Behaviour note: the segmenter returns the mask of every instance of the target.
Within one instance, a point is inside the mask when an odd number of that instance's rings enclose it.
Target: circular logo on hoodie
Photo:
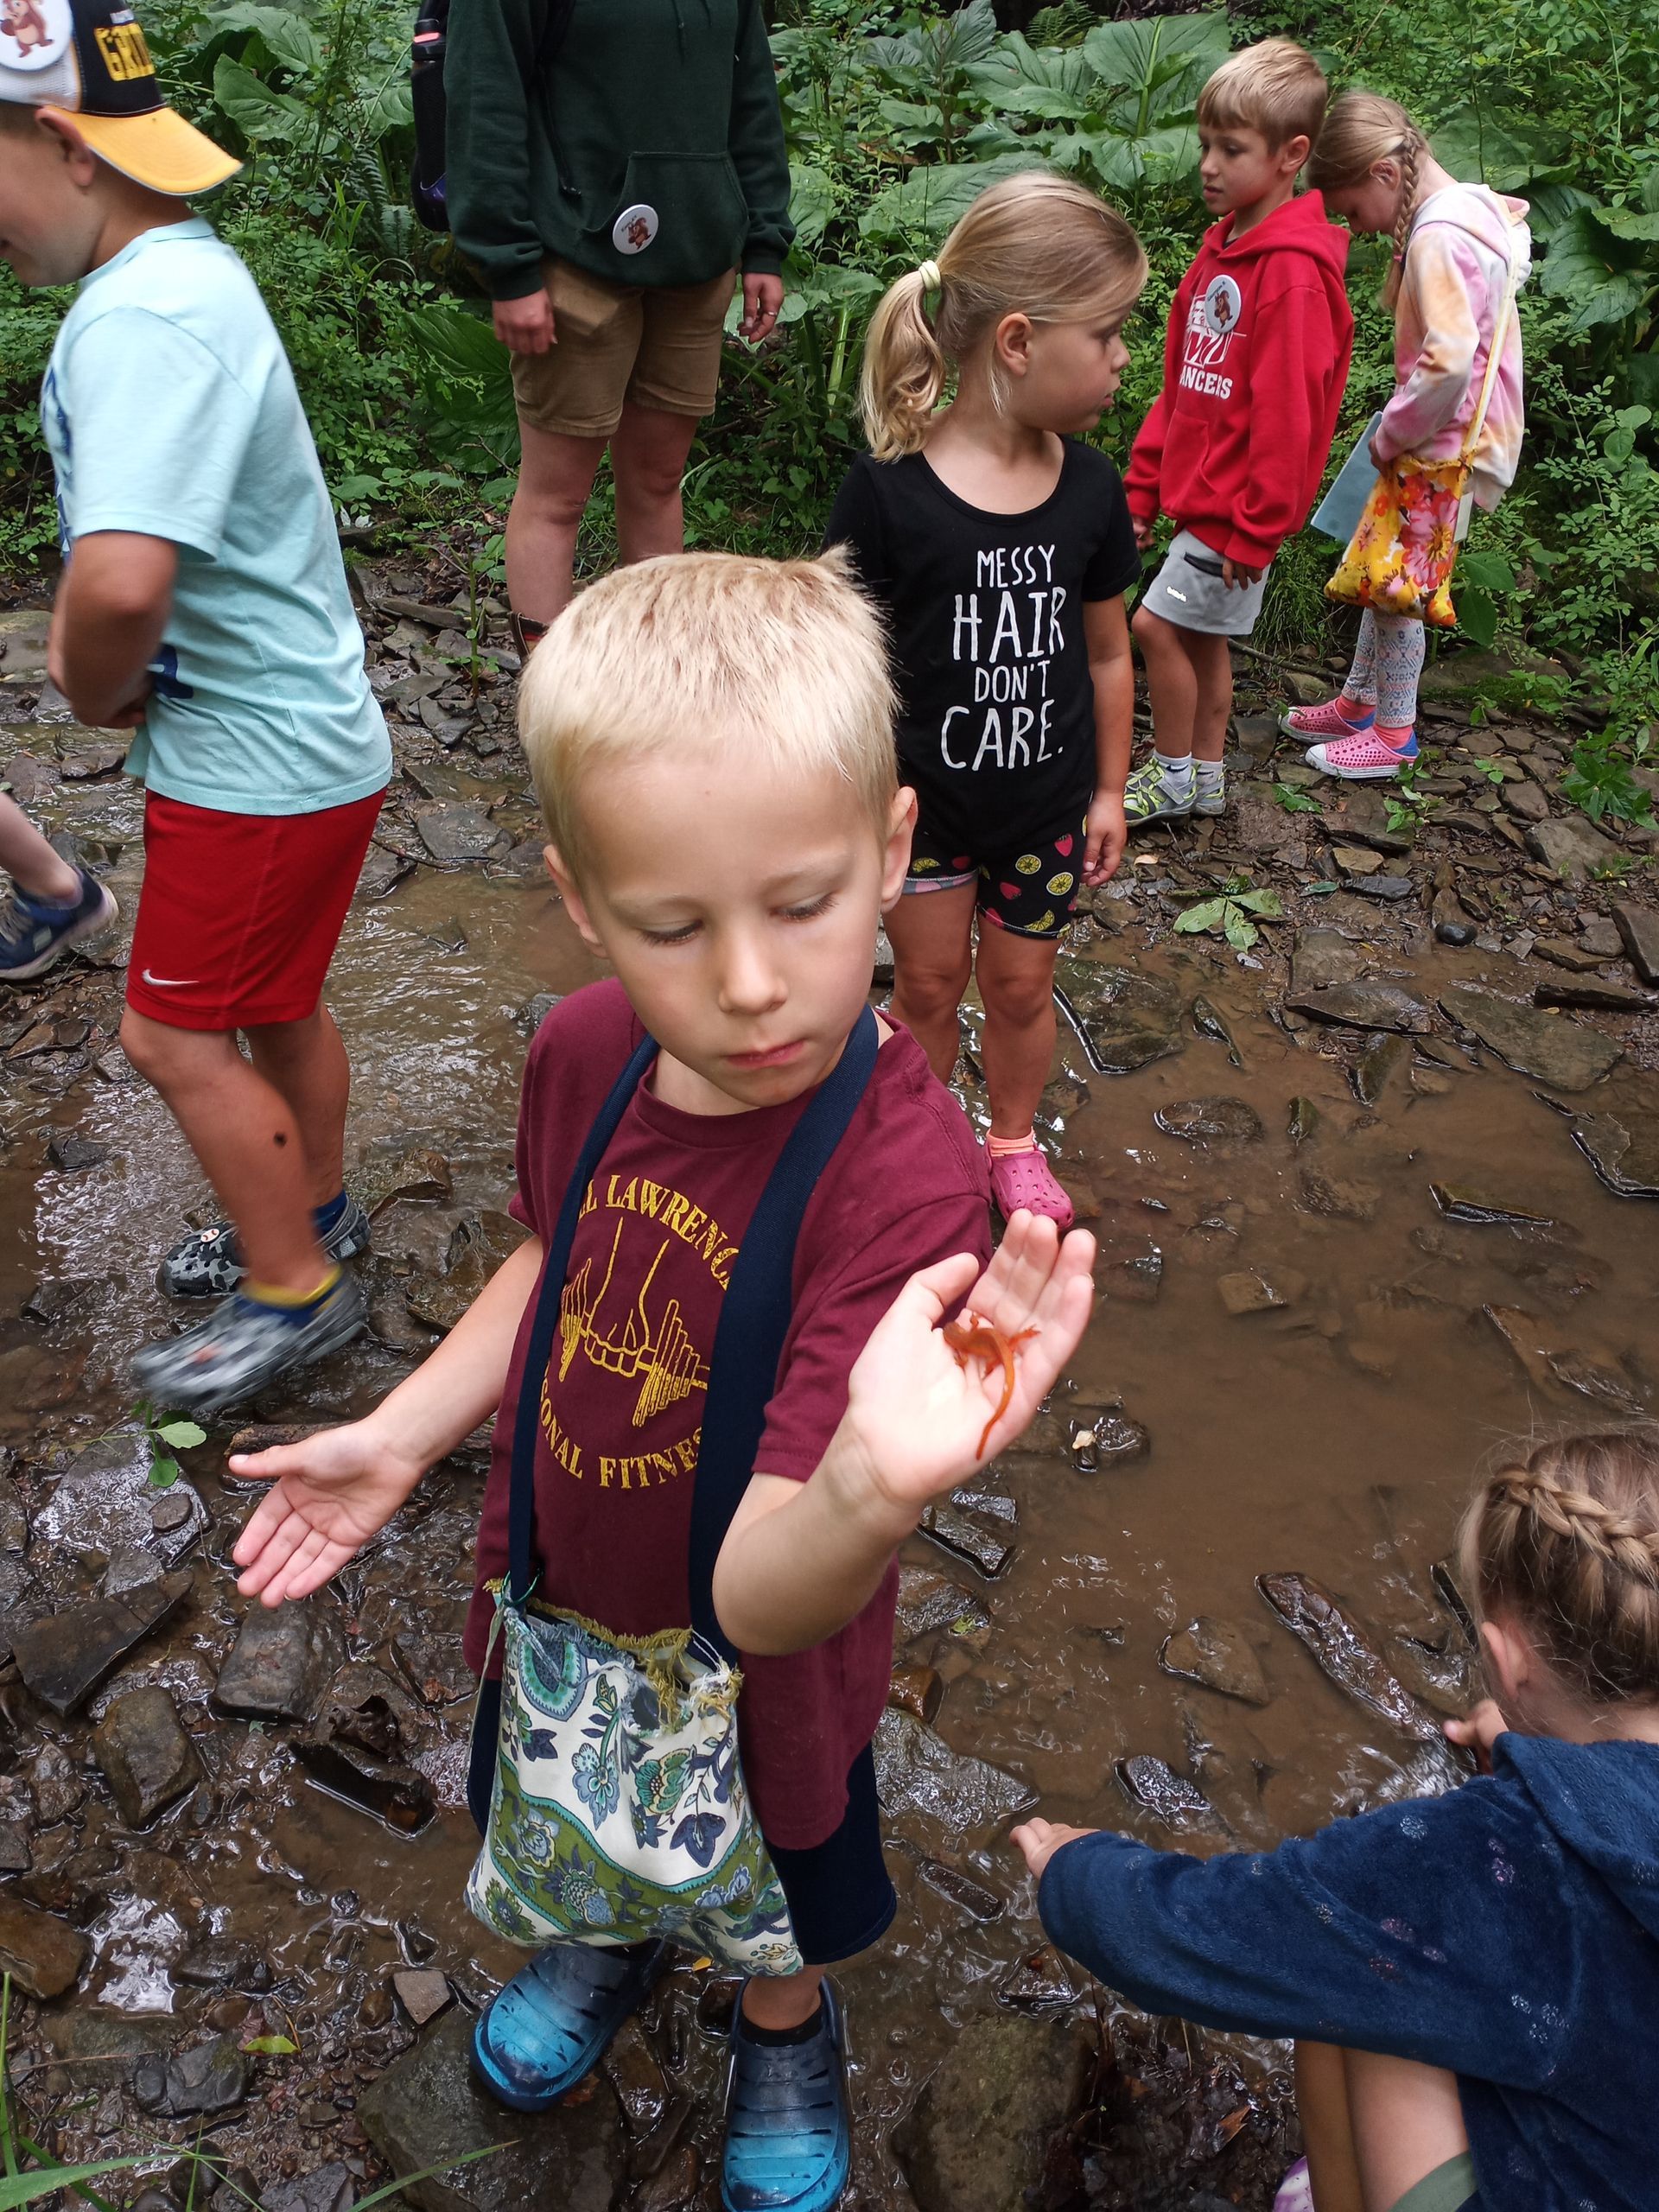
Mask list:
[[[70,0],[0,0],[0,67],[25,73],[45,70],[59,59],[72,41],[73,28]]]
[[[1215,337],[1229,336],[1236,329],[1242,305],[1242,295],[1237,283],[1230,276],[1220,274],[1213,278],[1202,296],[1201,313],[1205,328]]]

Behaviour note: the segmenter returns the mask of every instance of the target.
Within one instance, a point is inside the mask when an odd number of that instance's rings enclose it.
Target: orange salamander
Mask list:
[[[1040,1332],[1032,1327],[1009,1336],[980,1317],[965,1312],[957,1319],[944,1325],[941,1332],[960,1366],[965,1369],[970,1358],[982,1362],[988,1375],[1000,1365],[1003,1377],[1001,1395],[983,1430],[977,1448],[977,1457],[983,1459],[990,1434],[1011,1402],[1015,1382],[1015,1346]]]

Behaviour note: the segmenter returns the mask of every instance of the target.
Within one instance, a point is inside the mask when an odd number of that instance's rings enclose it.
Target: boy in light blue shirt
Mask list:
[[[54,609],[49,671],[83,721],[137,730],[127,767],[146,782],[145,874],[130,960],[123,1046],[167,1100],[230,1218],[180,1243],[161,1263],[161,1287],[179,1297],[229,1294],[207,1321],[138,1355],[134,1382],[156,1404],[210,1415],[346,1342],[365,1323],[361,1290],[340,1264],[367,1244],[367,1220],[343,1192],[343,1137],[350,1069],[321,992],[392,765],[383,719],[370,691],[322,476],[287,361],[257,289],[237,257],[180,200],[224,181],[238,166],[162,104],[141,29],[129,9],[102,0],[33,0],[26,26],[13,10],[0,30],[0,251],[24,283],[81,285],[55,343],[41,396],[41,423],[57,474],[66,569]]]

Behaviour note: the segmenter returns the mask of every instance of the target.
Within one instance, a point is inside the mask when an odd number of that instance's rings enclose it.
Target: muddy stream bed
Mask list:
[[[877,1751],[900,1916],[880,1952],[845,1970],[860,2130],[851,2205],[936,2212],[1265,2207],[1294,2140],[1283,2050],[1146,2019],[1046,1949],[1007,1827],[1021,1807],[1198,1851],[1260,1847],[1389,1797],[1456,1783],[1434,1723],[1470,1695],[1469,1651],[1447,1553],[1472,1468],[1502,1438],[1659,1404],[1654,1235],[1659,1128],[1651,838],[1602,841],[1544,795],[1559,734],[1522,720],[1493,734],[1448,693],[1436,702],[1435,820],[1392,835],[1376,793],[1314,791],[1317,812],[1275,803],[1300,766],[1245,690],[1226,818],[1152,839],[1071,932],[1048,1130],[1103,1255],[1098,1313],[1071,1376],[1031,1433],[906,1547],[894,1697]],[[430,577],[369,575],[368,628],[401,766],[328,989],[356,1069],[348,1159],[375,1215],[371,1335],[301,1382],[220,1422],[162,1491],[120,1377],[130,1351],[173,1319],[150,1280],[158,1255],[211,1201],[162,1109],[118,1051],[123,938],[8,997],[0,1025],[0,1955],[14,1974],[9,2063],[29,2134],[70,2161],[200,2140],[229,2176],[213,2211],[338,2212],[387,2177],[512,2145],[415,2189],[424,2212],[713,2206],[727,1984],[688,1958],[590,2083],[554,2116],[529,2122],[474,2095],[463,2058],[472,2015],[518,1962],[460,1903],[475,1842],[460,1795],[470,1704],[458,1646],[484,1459],[474,1439],[327,1592],[271,1621],[238,1599],[226,1561],[249,1497],[223,1471],[238,1427],[326,1421],[365,1409],[438,1338],[511,1243],[512,1131],[525,1041],[544,1003],[596,972],[543,876],[500,654],[474,694]],[[120,741],[74,728],[43,687],[38,615],[0,615],[0,760],[16,794],[108,876],[130,925],[142,868],[139,796],[118,774]],[[1241,872],[1285,904],[1244,964],[1216,939],[1173,932],[1185,899]],[[166,2158],[104,2184],[118,2204],[182,2202],[188,2172]],[[978,1111],[971,1013],[959,1089]]]

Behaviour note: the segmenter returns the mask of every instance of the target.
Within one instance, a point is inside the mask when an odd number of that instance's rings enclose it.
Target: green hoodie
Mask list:
[[[574,0],[567,31],[550,64],[540,67],[549,0],[452,0],[446,61],[448,207],[456,242],[478,264],[494,299],[517,299],[540,289],[546,254],[616,283],[652,287],[703,283],[729,267],[777,274],[794,232],[788,219],[789,172],[773,67],[760,0]],[[642,251],[623,252],[612,239],[621,211],[643,206],[656,215],[656,233]]]

